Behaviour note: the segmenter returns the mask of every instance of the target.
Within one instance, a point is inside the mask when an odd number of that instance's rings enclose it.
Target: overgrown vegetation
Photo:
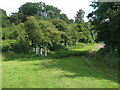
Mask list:
[[[66,14],[60,12],[62,11],[56,7],[50,5],[46,5],[46,4],[42,2],[34,3],[28,2],[19,7],[19,11],[11,14],[10,16],[7,16],[5,10],[1,9],[0,10],[2,13],[2,20],[3,24],[0,28],[2,28],[2,40],[3,42],[2,49],[4,61],[3,63],[5,71],[4,78],[5,76],[3,87],[29,87],[29,88],[33,86],[38,88],[40,84],[40,87],[54,87],[64,87],[71,86],[68,82],[72,82],[70,83],[74,86],[71,87],[77,87],[80,85],[81,88],[86,86],[87,87],[95,87],[92,83],[90,85],[89,79],[91,82],[95,78],[96,87],[112,87],[117,87],[117,82],[116,77],[119,75],[115,74],[120,70],[118,63],[120,50],[119,45],[120,47],[120,42],[118,37],[120,33],[119,31],[120,15],[120,2],[92,2],[90,6],[91,6],[96,10],[88,14],[89,22],[84,22],[83,18],[85,13],[82,9],[79,9],[75,17],[75,20],[68,18]],[[92,49],[100,45],[99,42],[105,45],[102,49],[94,51],[89,51]],[[94,66],[94,68],[100,68],[96,71],[95,71],[87,65],[90,64]],[[29,81],[26,79],[26,75],[30,75],[28,74],[33,73],[28,78],[32,81],[28,84]],[[6,81],[10,81],[13,80],[14,84],[11,83],[11,82],[6,83]],[[62,80],[62,83],[54,84],[59,81]],[[107,74],[102,74],[98,71],[102,71]],[[41,73],[38,72],[39,70],[38,68],[42,69]],[[40,74],[43,79],[38,78]],[[57,77],[64,77],[62,78],[57,80]],[[82,80],[83,77],[86,78],[84,82]],[[13,77],[9,79],[9,75]],[[82,81],[82,85],[78,84]],[[84,62],[87,60],[88,64]],[[17,66],[24,66],[20,68]],[[19,73],[15,70],[21,71]],[[31,72],[24,72],[27,70]],[[14,78],[14,71],[16,75]],[[51,76],[42,76],[45,75],[50,75]],[[34,77],[33,80],[29,78]],[[54,81],[55,82],[50,83],[50,81]],[[12,63],[15,65],[11,66],[11,64]],[[37,80],[43,81],[42,83]],[[36,65],[30,65],[34,63]],[[18,84],[15,84],[18,80]],[[34,76],[37,74],[38,77]],[[52,70],[53,71],[49,71],[49,69]],[[21,77],[24,78],[25,79],[21,79]],[[52,78],[48,80],[47,78]],[[63,84],[64,80],[66,82]],[[50,73],[54,73],[53,75]],[[107,75],[111,74],[111,76]],[[55,76],[55,80],[54,79]]]
[[[95,38],[93,38],[93,34],[96,38],[95,33],[90,34],[93,28],[93,25],[89,22],[84,22],[83,19],[84,14],[83,12],[82,14],[83,10],[79,10],[77,13],[75,22],[74,20],[69,20],[66,15],[61,13],[61,12],[58,8],[51,6],[44,4],[46,3],[39,2],[41,3],[27,3],[23,5],[20,7],[18,12],[14,13],[11,14],[11,16],[7,16],[5,11],[1,9],[3,13],[2,14],[3,20],[3,24],[2,26],[3,30],[2,39],[6,42],[9,40],[16,40],[19,42],[20,46],[16,47],[19,49],[24,48],[24,50],[17,50],[14,52],[21,53],[25,53],[32,50],[29,50],[30,48],[26,48],[26,50],[25,49],[24,47],[28,47],[29,46],[32,48],[36,48],[39,47],[41,51],[40,51],[42,54],[42,48],[46,52],[51,49],[52,50],[56,50],[57,48],[61,49],[63,47],[69,46],[73,46],[75,47],[77,42],[92,43],[94,43]],[[9,47],[7,51],[3,49],[3,52],[8,51],[10,51]],[[11,50],[13,51],[12,48]],[[10,47],[12,46],[8,46]],[[3,47],[4,49],[4,46]]]
[[[120,44],[119,37],[120,33],[119,29],[120,29],[119,25],[120,17],[119,18],[120,12],[120,2],[105,2],[107,3],[101,2],[93,2],[91,5],[92,7],[96,9],[96,10],[88,15],[89,18],[91,23],[94,24],[94,27],[97,32],[98,30],[98,34],[97,39],[98,41],[102,41],[103,40],[105,44],[105,48],[99,51],[96,56],[97,59],[111,67],[119,69],[118,65],[118,61],[120,56],[119,57],[120,47],[119,49]]]

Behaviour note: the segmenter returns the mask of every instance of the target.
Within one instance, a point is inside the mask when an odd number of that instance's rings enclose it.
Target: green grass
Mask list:
[[[0,89],[2,89],[2,56],[0,52]]]
[[[74,56],[62,58],[57,58],[49,56],[47,57],[43,57],[32,55],[25,55],[21,54],[19,55],[15,54],[15,55],[11,53],[11,55],[6,57],[5,55],[4,60],[6,60],[2,62],[3,66],[3,88],[118,88],[117,78],[115,77],[110,76],[104,73],[98,71],[93,68],[87,64],[84,57],[78,56]],[[92,46],[90,46],[86,48],[92,48]],[[110,70],[107,67],[108,71]],[[13,57],[10,57],[11,56]]]
[[[82,47],[75,49],[71,49],[73,48],[66,50],[59,50],[55,52],[52,53],[54,54],[50,57],[54,57],[58,58],[68,56],[75,56],[73,55],[78,56],[84,56],[88,54],[90,50],[94,49],[94,47],[101,44],[102,43],[96,44],[98,43],[92,45],[90,44],[84,44],[84,47]],[[77,47],[78,47],[78,46],[77,45]]]

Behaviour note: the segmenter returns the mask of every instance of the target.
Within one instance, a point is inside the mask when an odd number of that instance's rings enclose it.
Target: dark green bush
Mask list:
[[[29,45],[30,44],[26,41],[21,41],[23,40],[20,41],[14,46],[13,51],[16,53],[30,53],[32,49]]]
[[[89,52],[87,51],[78,51],[66,50],[59,50],[55,52],[55,57],[58,58],[66,57],[75,56],[85,56],[89,54]]]
[[[18,53],[20,54],[13,52],[8,52],[4,54],[3,55],[4,58],[1,60],[6,61],[7,61],[11,60],[9,61],[14,60],[24,58],[33,58],[31,59],[35,58],[39,58],[34,54],[30,54]]]
[[[13,51],[13,46],[15,46],[18,42],[15,40],[3,40],[2,45],[2,52],[6,52]]]
[[[16,53],[29,53],[31,51],[31,47],[29,46],[28,42],[24,41],[10,40],[4,40],[3,42],[2,49],[3,54],[4,53],[12,51]]]
[[[52,51],[61,50],[65,50],[66,49],[64,45],[58,45],[54,44],[54,45],[49,47],[49,50]]]

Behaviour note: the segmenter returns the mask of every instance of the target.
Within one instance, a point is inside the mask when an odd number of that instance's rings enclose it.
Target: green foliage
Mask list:
[[[83,20],[85,12],[81,9],[80,8],[76,15],[75,20],[75,22],[79,24],[85,21]]]
[[[67,22],[67,23],[71,23],[66,14],[61,14],[59,19],[61,19]]]
[[[26,18],[26,16],[22,13],[11,13],[10,17],[9,18],[10,22],[16,24],[16,25],[21,23],[24,22],[25,22]]]
[[[49,50],[52,51],[63,50],[67,50],[67,49],[64,45],[58,44],[54,44],[51,46],[49,46]]]
[[[13,51],[14,47],[18,42],[15,40],[4,40],[2,44],[2,52],[8,52]]]
[[[2,9],[0,9],[0,15],[1,13],[0,18],[2,18],[2,26],[3,28],[7,27],[11,25],[7,15],[6,16],[6,11]]]
[[[2,28],[2,38],[3,40],[8,39],[9,39],[10,34],[8,30],[8,28]]]
[[[52,22],[56,27],[59,31],[64,31],[64,33],[67,29],[67,24],[64,20],[58,19],[53,19]]]
[[[28,35],[28,39],[31,43],[32,47],[38,47],[36,46],[41,47],[48,47],[49,44],[49,47],[55,44],[58,44],[56,45],[60,44],[61,39],[62,41],[61,35],[62,33],[56,29],[54,25],[49,21],[40,20],[36,20],[33,16],[29,17],[28,18],[28,19],[25,23],[25,27],[27,35]]]
[[[5,40],[3,41],[2,50],[3,53],[9,52],[22,53],[28,53],[32,50],[31,49],[27,41],[23,41],[11,40]]]
[[[35,16],[37,19],[42,20],[49,20],[57,18],[59,18],[63,20],[64,20],[69,23],[69,20],[67,16],[65,15],[67,14],[63,14],[59,13],[62,11],[56,7],[54,7],[51,5],[46,5],[46,4],[42,2],[34,3],[29,2],[23,5],[19,8],[19,12],[22,13],[27,16]]]
[[[25,24],[24,23],[20,23],[19,28],[19,39],[25,41],[27,37],[26,33]]]
[[[93,32],[93,24],[92,26],[90,22],[83,23],[83,21],[81,24],[77,24],[77,27],[81,38],[79,38],[79,41],[85,43],[94,43],[95,38],[96,40],[95,32]]]
[[[60,37],[61,34],[55,27],[51,22],[47,21],[41,21],[39,22],[40,28],[42,31],[44,35],[44,38],[43,43],[46,43],[50,45],[55,44],[53,43],[59,44],[59,43],[61,40],[61,35]]]
[[[73,23],[71,24],[70,25],[69,23],[68,28],[66,32],[69,38],[68,39],[68,45],[70,46],[73,45],[71,46],[76,46],[76,44],[79,40],[81,37],[81,33],[77,31],[80,29],[77,28],[77,24]]]
[[[8,33],[10,30],[10,34],[9,39],[18,39],[19,37],[18,38],[19,34],[19,29],[17,25],[14,25],[14,22],[9,28],[9,29]]]
[[[62,37],[62,44],[63,42],[65,46],[70,45],[76,44],[76,43],[78,39],[77,29],[75,24],[71,24],[69,25],[64,21],[60,19],[55,19],[53,20],[52,21],[52,22],[56,27],[58,30],[62,32],[61,39]]]
[[[13,24],[9,27],[2,28],[2,38],[3,40],[10,39],[18,39],[19,38],[18,35],[19,34],[18,30],[18,26],[14,24]]]
[[[46,4],[41,2],[37,3],[33,3],[27,2],[29,3],[24,4],[19,8],[19,12],[13,13],[11,13],[10,17],[7,17],[6,13],[7,12],[3,11],[3,15],[6,16],[5,21],[5,22],[10,21],[10,26],[4,26],[3,28],[2,39],[4,40],[13,39],[18,40],[19,43],[20,41],[20,45],[17,45],[18,51],[14,51],[17,52],[21,52],[18,47],[20,47],[20,48],[24,46],[28,47],[28,49],[30,45],[33,48],[39,47],[40,48],[47,48],[53,50],[61,49],[65,49],[67,45],[68,46],[72,46],[76,47],[77,42],[80,41],[87,43],[93,43],[94,41],[92,35],[94,32],[91,33],[90,29],[91,30],[93,26],[89,23],[84,23],[83,21],[79,23],[75,23],[72,19],[70,20],[68,19],[66,14],[62,13],[61,14],[61,10],[57,8],[50,5],[46,5]],[[83,10],[79,10],[77,13],[76,18],[82,20],[84,12]],[[23,53],[29,52],[29,48],[28,50],[27,52],[23,51]],[[25,41],[27,42],[24,42]],[[22,43],[24,44],[21,44]]]
[[[24,14],[25,15],[31,16],[37,14],[39,9],[39,4],[35,3],[27,2],[27,3],[23,5],[19,8],[19,12]]]
[[[37,30],[39,30],[39,26],[37,20],[32,16],[30,17],[28,17],[26,22],[25,23],[26,32],[28,40],[30,41],[30,45],[33,47],[37,46],[35,45],[37,37],[36,38]]]
[[[120,2],[112,2],[108,3],[110,2],[103,3],[99,2],[100,3],[92,3],[91,7],[92,5],[94,8],[98,8],[93,12],[88,15],[88,16],[90,19],[92,23],[93,24],[95,25],[95,29],[98,30],[98,40],[100,41],[104,41],[107,47],[108,46],[109,47],[110,45],[112,49],[113,47],[115,51],[116,48],[119,52],[120,51],[119,47],[120,43],[118,42],[120,42],[118,38],[119,34],[120,34],[119,30],[120,26],[119,28],[120,24],[119,26],[120,20]]]
[[[30,47],[28,42],[26,41],[21,41],[23,40],[19,41],[16,45],[14,45],[13,51],[16,53],[30,53],[32,50],[32,48]]]

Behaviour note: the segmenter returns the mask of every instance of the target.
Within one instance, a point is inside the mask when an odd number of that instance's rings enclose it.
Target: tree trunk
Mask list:
[[[43,50],[44,49],[40,48],[40,54],[43,55]]]
[[[35,48],[36,53],[35,51],[36,55],[40,54],[39,53],[39,48]]]
[[[47,56],[47,47],[45,47],[45,56]]]

